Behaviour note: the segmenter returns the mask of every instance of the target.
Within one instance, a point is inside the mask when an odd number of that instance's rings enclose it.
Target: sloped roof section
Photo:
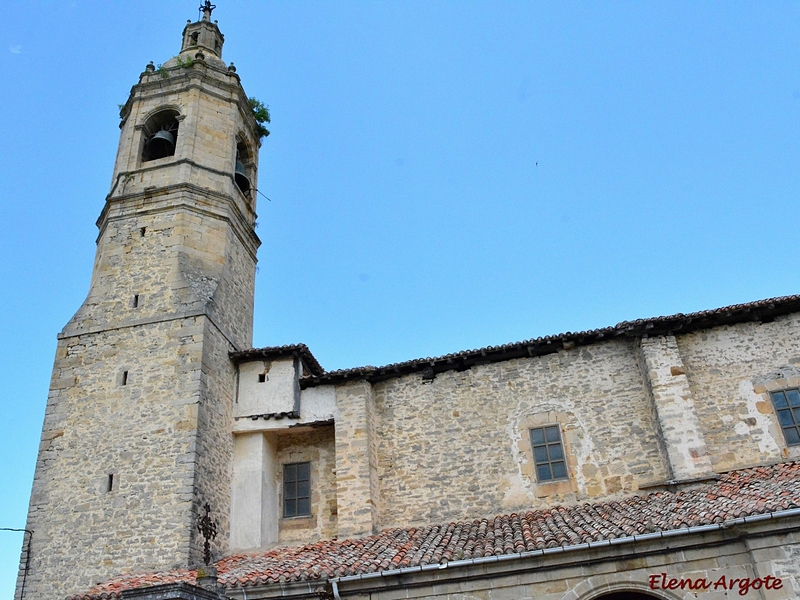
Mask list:
[[[780,316],[800,311],[800,294],[757,301],[687,314],[679,313],[674,315],[620,322],[614,326],[574,333],[569,332],[501,345],[468,350],[437,357],[420,358],[379,367],[368,366],[322,373],[301,379],[301,387],[340,383],[346,381],[364,379],[375,382],[413,373],[421,373],[423,379],[433,379],[436,374],[451,370],[465,370],[478,365],[520,358],[539,356],[578,346],[583,346],[622,337],[636,337],[679,334],[725,325],[747,322],[769,322]]]
[[[663,531],[674,531],[705,525],[718,524],[743,517],[800,508],[800,462],[788,462],[777,465],[729,472],[716,482],[679,492],[666,491],[633,496],[617,502],[576,505],[416,528],[386,530],[377,535],[359,539],[323,541],[299,547],[276,548],[267,552],[226,557],[216,563],[221,583],[231,588],[299,581],[318,580],[490,556],[509,555],[561,546],[566,547]],[[93,600],[118,598],[123,590],[180,581],[195,584],[197,571],[180,570],[162,573],[124,575],[97,586],[71,600]]]
[[[251,349],[240,351],[230,353],[230,357],[237,363],[260,359],[265,360],[272,360],[278,358],[285,358],[291,356],[295,356],[301,358],[306,366],[311,376],[319,376],[324,375],[325,371],[305,344],[292,344],[290,345],[267,347],[256,349]]]

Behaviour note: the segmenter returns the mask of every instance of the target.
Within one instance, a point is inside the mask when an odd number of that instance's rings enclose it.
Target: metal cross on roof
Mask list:
[[[216,537],[217,531],[217,525],[210,517],[210,506],[207,502],[204,506],[205,515],[197,517],[198,532],[204,537],[204,561],[206,565],[210,565],[210,541]]]

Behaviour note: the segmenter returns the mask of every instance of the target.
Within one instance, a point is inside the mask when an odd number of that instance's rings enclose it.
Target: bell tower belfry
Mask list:
[[[33,530],[29,554],[21,558],[28,571],[20,574],[17,599],[63,598],[119,573],[192,567],[201,562],[203,539],[198,539],[196,519],[207,502],[219,530],[211,551],[216,557],[225,552],[229,535],[232,407],[237,373],[228,352],[251,347],[256,251],[260,242],[254,230],[258,151],[262,132],[234,69],[222,61],[223,38],[206,1],[201,19],[184,28],[180,53],[157,68],[150,62],[121,110],[120,139],[110,191],[98,221],[97,252],[88,297],[59,336],[26,528]]]

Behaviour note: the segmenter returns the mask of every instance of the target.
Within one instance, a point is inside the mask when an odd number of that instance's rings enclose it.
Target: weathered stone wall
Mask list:
[[[180,271],[194,293],[203,302],[204,310],[232,345],[231,350],[240,350],[252,346],[252,334],[256,259],[255,250],[258,244],[249,239],[247,245],[238,237],[237,228],[225,220],[190,214],[186,219],[190,226],[183,239],[180,256],[183,262]]]
[[[711,461],[700,424],[695,413],[693,397],[685,374],[686,370],[678,350],[675,336],[658,336],[640,340],[641,359],[640,363],[650,390],[657,418],[657,425],[665,444],[665,453],[670,466],[670,479],[681,481],[704,477],[712,474]]]
[[[363,380],[305,389],[301,396],[301,414],[306,410],[303,399],[335,389],[336,469],[335,488],[325,492],[336,496],[338,537],[364,536],[380,528],[432,523],[546,507],[554,504],[613,499],[644,489],[653,490],[672,481],[685,482],[714,476],[714,472],[800,456],[800,448],[786,448],[767,392],[800,385],[797,337],[800,318],[783,317],[772,323],[718,327],[677,337],[625,338],[565,350],[537,358],[518,359],[440,373],[430,382],[417,373],[370,384]],[[547,482],[535,480],[529,429],[557,423],[561,431],[568,462],[569,479]],[[234,425],[236,432],[286,427],[279,421],[242,419]],[[319,532],[308,526],[309,537],[298,541],[315,541]]]
[[[677,344],[687,370],[686,375],[694,400],[695,409],[703,431],[715,471],[720,472],[800,456],[800,447],[787,448],[766,390],[797,386],[800,380],[800,315],[781,316],[771,323],[744,323],[685,334],[677,337]]]
[[[273,436],[276,452],[274,479],[278,497],[278,540],[279,544],[301,544],[322,539],[329,539],[337,536],[336,485],[336,457],[333,427],[331,425],[309,428],[304,427],[267,434]],[[282,465],[297,462],[311,462],[311,517],[282,518]]]
[[[438,375],[428,384],[415,374],[375,384],[380,491],[381,527],[440,522],[627,494],[646,484],[666,480],[668,472],[660,444],[651,401],[637,360],[637,340],[618,340],[559,352],[539,358],[521,359],[475,367],[463,372],[450,371]],[[570,481],[540,485],[532,478],[531,455],[527,438],[530,425],[557,422],[562,428],[570,461]]]
[[[210,319],[205,319],[201,373],[197,430],[194,505],[193,517],[203,514],[203,504],[208,503],[212,510],[212,517],[217,525],[217,535],[212,544],[212,555],[218,558],[228,553],[230,534],[231,479],[233,464],[233,442],[230,430],[233,408],[233,397],[235,390],[236,370],[228,355],[235,348]],[[187,524],[194,537],[194,553],[190,558],[190,565],[202,564],[203,539],[198,536],[196,523],[192,521]]]
[[[352,383],[337,386],[337,445],[354,444],[371,422],[376,428],[379,496],[374,508],[380,528],[437,522],[567,503],[618,497],[671,480],[685,481],[747,466],[800,457],[800,448],[786,446],[767,392],[800,385],[800,317],[793,315],[765,324],[749,323],[713,328],[680,336],[617,340],[580,347],[537,358],[519,359],[438,374],[431,382],[417,374],[394,378],[374,384],[374,422],[363,409],[357,416],[351,409],[369,398],[369,389],[360,393]],[[559,424],[568,458],[569,481],[537,482],[534,475],[528,433],[531,427]],[[339,468],[340,533],[344,523],[341,508],[347,503],[367,510],[371,496],[367,462],[346,481]],[[349,466],[359,453],[340,451],[339,458]],[[365,535],[367,527],[348,530],[351,535]]]
[[[63,339],[59,342],[31,500],[28,528],[35,530],[31,548],[31,565],[26,592],[28,598],[59,598],[78,592],[111,575],[133,569],[162,569],[185,565],[189,560],[192,506],[194,491],[204,319],[195,317]],[[129,373],[123,386],[123,372]]]
[[[365,382],[356,382],[336,388],[336,411],[334,416],[336,432],[336,496],[338,507],[338,534],[340,538],[355,537],[376,533],[380,517],[377,467],[378,463],[375,401],[372,386]]]

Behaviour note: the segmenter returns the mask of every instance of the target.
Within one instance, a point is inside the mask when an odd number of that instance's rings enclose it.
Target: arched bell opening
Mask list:
[[[244,142],[240,141],[237,144],[234,178],[237,185],[242,193],[249,197],[251,193],[252,186],[251,182],[252,162],[247,146]]]
[[[142,162],[158,159],[174,155],[177,145],[179,124],[178,119],[179,115],[178,111],[171,109],[165,109],[154,114],[148,119],[143,128],[144,143],[142,153]]]

